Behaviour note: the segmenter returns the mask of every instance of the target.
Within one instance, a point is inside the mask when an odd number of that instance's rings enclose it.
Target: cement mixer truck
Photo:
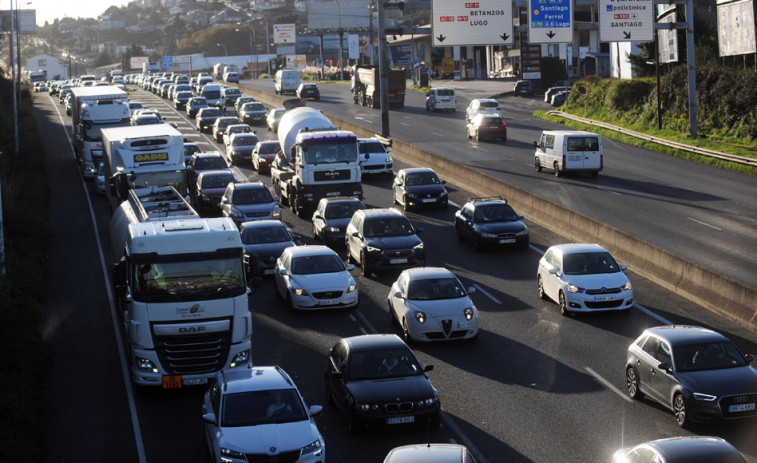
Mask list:
[[[350,132],[336,129],[330,121],[318,110],[310,107],[297,107],[286,112],[280,122],[278,129],[278,137],[283,154],[287,157],[292,175],[280,184],[281,194],[295,214],[305,218],[306,213],[313,210],[321,198],[339,196],[350,196],[362,198],[362,187],[356,134]]]

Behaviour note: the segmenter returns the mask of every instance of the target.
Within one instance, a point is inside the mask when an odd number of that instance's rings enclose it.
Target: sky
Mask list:
[[[29,5],[29,0],[17,0],[19,9],[32,9],[36,10],[36,21],[38,26],[43,26],[46,21],[52,23],[55,18],[61,19],[65,17],[78,18],[95,18],[99,16],[111,6],[115,5],[119,7],[126,6],[130,0],[32,0]],[[0,9],[10,9],[10,0],[0,0]]]

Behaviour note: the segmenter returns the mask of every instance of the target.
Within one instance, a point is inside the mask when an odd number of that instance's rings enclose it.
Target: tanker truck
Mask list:
[[[297,107],[286,112],[279,123],[278,136],[283,155],[286,156],[293,175],[280,184],[281,194],[295,214],[304,218],[307,212],[313,210],[320,199],[325,197],[344,196],[362,197],[361,173],[358,155],[357,137],[353,132],[338,130],[318,109],[307,107]]]

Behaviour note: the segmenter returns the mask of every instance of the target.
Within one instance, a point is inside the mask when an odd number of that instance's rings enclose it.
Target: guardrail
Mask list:
[[[641,139],[684,151],[750,166],[757,166],[757,158],[752,158],[725,153],[676,142],[635,131],[603,122],[569,114],[561,111],[551,110],[546,114],[565,118],[611,130]]]

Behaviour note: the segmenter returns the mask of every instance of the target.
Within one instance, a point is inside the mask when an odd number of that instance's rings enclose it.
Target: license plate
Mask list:
[[[319,300],[319,305],[334,305],[338,304],[339,300],[337,299],[328,299],[326,300]]]
[[[500,239],[499,242],[501,244],[515,243],[515,239],[511,238],[507,238],[509,239]]]
[[[334,197],[339,196],[339,192],[329,192],[324,196],[330,197]]]
[[[422,202],[425,203],[429,203],[436,202],[436,199],[434,198],[429,198],[425,199],[422,199]]]
[[[599,302],[614,301],[616,297],[612,296],[603,296],[601,297],[595,297],[594,300],[595,302]]]
[[[264,276],[265,275],[269,275],[274,273],[274,269],[267,269],[263,271]]]
[[[728,407],[728,411],[731,412],[737,412],[750,411],[755,410],[755,404],[753,403],[748,403],[746,404],[732,405]]]
[[[389,262],[391,264],[403,264],[408,262],[407,258],[396,258],[394,259],[390,259]]]
[[[164,389],[182,388],[182,377],[177,375],[171,376],[167,375],[162,377],[162,385]]]
[[[387,418],[387,424],[397,424],[412,423],[416,420],[414,420],[414,416],[406,416],[404,417],[399,417]]]
[[[200,385],[209,383],[207,378],[193,378],[191,379],[184,379],[182,382],[184,386]]]
[[[568,156],[568,160],[571,161],[577,161],[581,160],[581,156]]]

